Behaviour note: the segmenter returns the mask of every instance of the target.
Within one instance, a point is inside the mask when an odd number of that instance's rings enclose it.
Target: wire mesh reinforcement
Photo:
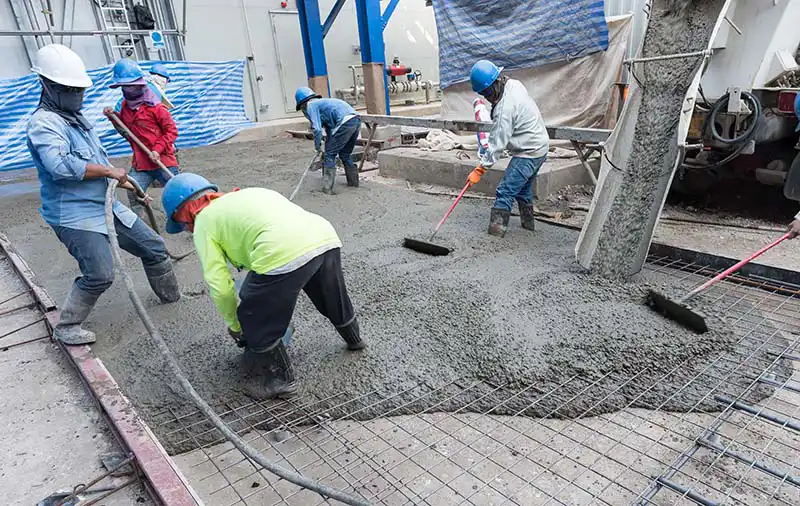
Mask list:
[[[453,382],[433,390],[422,385],[398,394],[410,404],[436,397],[423,413],[408,416],[398,404],[375,390],[356,399],[339,396],[307,402],[285,401],[217,406],[217,413],[238,433],[272,461],[374,504],[575,505],[698,505],[800,505],[800,401],[800,377],[792,371],[800,361],[800,287],[762,278],[736,276],[705,293],[705,300],[721,310],[739,340],[734,352],[721,355],[649,409],[630,408],[635,400],[639,406],[648,392],[671,382],[659,381],[637,386],[641,394],[622,410],[598,416],[588,416],[594,406],[587,406],[581,416],[564,420],[558,413],[570,411],[570,404],[586,405],[583,398],[610,375],[589,379],[575,375],[547,391],[496,384],[487,390],[485,384]],[[174,458],[209,505],[302,505],[329,504],[329,500],[262,471],[225,441],[200,413],[167,411],[157,416],[160,430],[184,438],[195,450]],[[650,257],[647,275],[668,277],[689,287],[718,272],[705,266]],[[670,413],[661,409],[673,398],[698,385],[704,390],[692,413]],[[521,397],[536,399],[510,416],[494,415]],[[733,380],[749,386],[736,398],[719,394]],[[382,417],[360,422],[352,420],[364,408],[380,412]],[[493,407],[477,414],[473,406],[489,398]],[[637,381],[642,374],[627,375],[619,390]],[[545,418],[527,416],[555,404]],[[759,404],[749,404],[750,392],[761,391]],[[438,405],[459,406],[451,412],[437,412]],[[688,364],[678,364],[663,380]]]

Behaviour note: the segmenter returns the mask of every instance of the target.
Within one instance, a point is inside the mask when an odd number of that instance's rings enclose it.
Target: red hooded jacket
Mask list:
[[[152,151],[159,153],[161,161],[166,167],[177,167],[178,163],[175,154],[174,143],[178,135],[178,129],[167,108],[163,104],[152,105],[143,104],[135,111],[128,107],[124,99],[120,111],[120,119],[140,141]],[[145,152],[133,141],[129,141],[133,150],[133,168],[138,171],[147,171],[159,169],[157,165],[150,159],[149,154]]]

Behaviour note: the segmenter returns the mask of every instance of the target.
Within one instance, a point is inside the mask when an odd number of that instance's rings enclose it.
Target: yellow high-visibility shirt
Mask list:
[[[261,188],[252,188],[226,194],[214,200],[196,216],[194,230],[194,242],[210,294],[227,325],[234,331],[241,331],[237,315],[237,297],[231,275],[227,264],[259,274],[265,274],[285,266],[314,251],[341,247],[341,242],[333,226],[323,217],[306,211],[273,190]]]

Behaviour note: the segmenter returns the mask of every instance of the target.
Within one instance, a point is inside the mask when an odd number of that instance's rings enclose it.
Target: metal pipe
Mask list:
[[[719,506],[718,502],[706,498],[694,492],[690,489],[660,477],[656,479],[659,484],[674,491],[675,492],[680,494],[694,502],[702,506]]]
[[[762,472],[778,479],[789,483],[800,488],[800,480],[788,473],[772,468],[746,456],[733,451],[706,438],[702,438],[697,441],[697,443],[719,453],[720,455],[727,456],[735,460],[757,469]]]
[[[184,44],[186,44],[187,22],[187,0],[182,0],[182,31],[181,35]]]
[[[245,0],[241,0],[241,5],[245,31],[248,53],[246,60],[248,64],[248,73],[250,82],[252,98],[254,103],[254,118],[257,123],[259,121],[262,104],[256,69],[254,53],[251,33],[249,25],[249,19]]]
[[[800,423],[790,419],[786,419],[767,413],[762,412],[762,409],[759,409],[752,406],[735,401],[725,396],[719,395],[714,395],[715,400],[723,404],[726,404],[736,409],[771,422],[783,427],[786,427],[795,431],[800,432]]]
[[[28,30],[1,30],[0,36],[37,36],[37,37],[54,35],[55,36],[93,36],[118,35],[122,33],[134,35],[149,36],[150,30],[128,30],[121,32],[118,30]],[[161,30],[162,34],[167,35],[180,35],[181,33],[177,30]]]
[[[629,65],[636,63],[640,63],[658,61],[676,59],[693,57],[702,56],[707,57],[712,56],[714,50],[708,49],[704,50],[691,52],[657,56],[627,59],[623,61],[624,64]]]

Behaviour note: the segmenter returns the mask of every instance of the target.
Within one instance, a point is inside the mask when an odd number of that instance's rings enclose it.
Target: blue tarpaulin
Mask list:
[[[440,80],[442,89],[469,79],[470,68],[477,60],[486,59],[509,69],[531,68],[549,63],[569,60],[608,49],[608,29],[604,12],[604,1],[598,0],[526,0],[483,2],[472,0],[434,0],[433,4],[438,34],[440,54]]]
[[[244,61],[225,62],[164,62],[173,77],[167,88],[167,95],[175,106],[171,113],[179,128],[179,136],[176,143],[179,148],[189,148],[213,144],[227,139],[253,124],[245,115],[243,92]],[[26,145],[26,127],[28,119],[39,103],[41,88],[38,76],[32,74],[21,78],[0,81],[0,168],[0,172],[33,167]],[[111,156],[123,156],[131,153],[130,144],[116,132],[102,113],[104,106],[113,107],[122,95],[120,89],[110,89],[112,74],[111,65],[88,71],[94,83],[85,93],[83,114],[93,122],[104,147]],[[159,62],[139,62],[146,71],[152,65]]]

